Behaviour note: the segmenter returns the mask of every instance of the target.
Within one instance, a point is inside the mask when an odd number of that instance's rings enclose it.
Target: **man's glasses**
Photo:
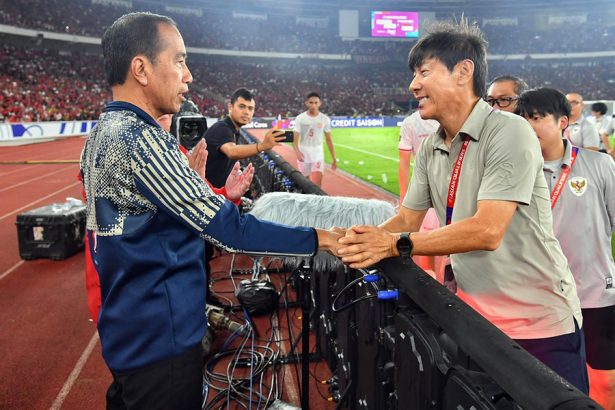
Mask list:
[[[520,98],[516,97],[503,97],[499,98],[487,98],[483,99],[492,107],[496,104],[501,108],[505,108],[509,106],[515,101],[516,101]]]

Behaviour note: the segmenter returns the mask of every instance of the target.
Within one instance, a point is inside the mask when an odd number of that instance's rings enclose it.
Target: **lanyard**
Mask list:
[[[558,181],[554,188],[553,192],[551,194],[551,209],[553,209],[561,194],[562,189],[564,185],[570,174],[572,167],[576,160],[579,148],[575,146],[572,146],[572,150],[571,155],[572,159],[571,160],[570,166],[564,166]]]
[[[451,223],[452,215],[456,198],[457,188],[458,188],[461,170],[466,151],[470,141],[470,139],[468,138],[464,140],[456,162],[452,172],[451,179],[449,185],[447,201],[446,216],[446,225],[449,225]]]

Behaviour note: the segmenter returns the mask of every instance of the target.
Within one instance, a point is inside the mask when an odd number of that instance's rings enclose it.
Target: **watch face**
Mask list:
[[[410,253],[411,249],[411,242],[407,235],[402,235],[396,244],[397,250],[399,251],[400,255],[407,255]]]

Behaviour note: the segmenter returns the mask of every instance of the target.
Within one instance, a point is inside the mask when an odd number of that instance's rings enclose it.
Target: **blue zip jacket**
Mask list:
[[[204,261],[204,239],[229,251],[242,252],[268,252],[286,254],[313,255],[318,247],[315,231],[311,228],[296,228],[258,220],[250,215],[240,216],[236,206],[212,192],[196,172],[190,169],[174,137],[162,129],[148,114],[132,104],[121,102],[109,103],[88,138],[81,157],[81,167],[87,198],[87,227],[90,238],[90,250],[100,278],[102,302],[98,326],[104,359],[113,372],[127,372],[184,353],[200,343],[206,331],[205,310],[206,267]]]

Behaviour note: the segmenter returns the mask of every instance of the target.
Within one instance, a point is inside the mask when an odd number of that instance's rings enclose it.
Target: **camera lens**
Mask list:
[[[185,139],[192,140],[200,137],[199,128],[199,124],[195,123],[185,122],[182,126],[180,130],[180,133],[181,137]]]

